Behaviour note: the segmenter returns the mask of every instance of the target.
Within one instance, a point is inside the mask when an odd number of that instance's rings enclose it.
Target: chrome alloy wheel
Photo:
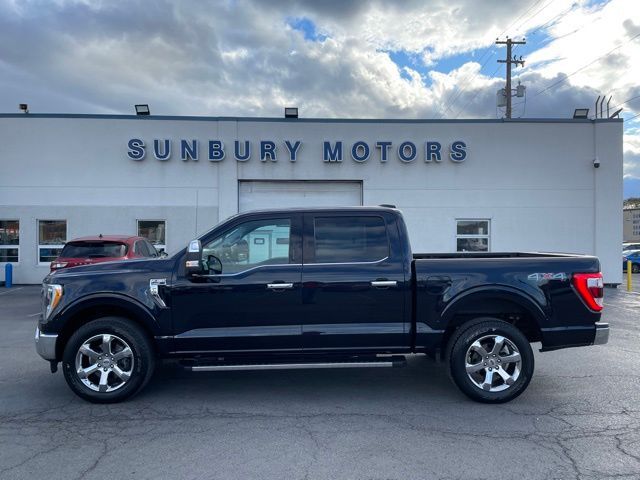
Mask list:
[[[121,338],[112,334],[100,334],[91,337],[80,346],[76,355],[75,364],[77,374],[82,383],[92,390],[98,392],[112,392],[124,386],[130,378],[133,372],[134,364],[133,352],[128,344]]]
[[[486,335],[473,342],[466,352],[465,359],[465,368],[468,376],[472,383],[482,390],[490,392],[501,392],[513,385],[520,375],[521,369],[521,355],[514,343],[504,336],[498,335]]]

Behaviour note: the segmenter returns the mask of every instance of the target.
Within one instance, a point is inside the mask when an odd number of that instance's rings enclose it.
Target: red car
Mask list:
[[[51,262],[50,271],[78,266],[111,261],[150,257],[159,257],[160,255],[151,242],[142,237],[121,235],[101,235],[97,236],[90,236],[74,239],[66,243],[58,258]]]

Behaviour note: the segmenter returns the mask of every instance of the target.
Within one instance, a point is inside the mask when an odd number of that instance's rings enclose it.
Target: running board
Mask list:
[[[197,372],[224,371],[276,370],[305,369],[344,368],[377,368],[402,367],[406,366],[406,359],[402,356],[394,356],[374,360],[358,361],[342,361],[308,362],[286,363],[266,363],[244,364],[216,364],[206,365],[200,364],[185,366],[185,369]]]

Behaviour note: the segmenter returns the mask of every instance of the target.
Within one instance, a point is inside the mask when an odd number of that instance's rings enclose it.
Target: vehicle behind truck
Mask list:
[[[36,349],[55,372],[60,362],[67,384],[80,398],[99,403],[117,402],[136,394],[147,384],[159,360],[174,359],[193,372],[266,369],[404,367],[407,355],[424,354],[443,359],[454,383],[471,399],[489,404],[510,401],[526,389],[535,369],[531,343],[540,342],[542,351],[607,343],[609,326],[600,322],[603,301],[603,282],[598,259],[593,256],[533,253],[413,254],[401,211],[389,206],[274,210],[244,213],[224,221],[170,257],[95,264],[52,272],[43,282],[43,312],[36,330]]]

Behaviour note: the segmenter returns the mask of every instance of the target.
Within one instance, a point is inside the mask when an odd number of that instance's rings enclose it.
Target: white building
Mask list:
[[[499,120],[375,120],[167,117],[148,116],[0,114],[0,261],[14,262],[14,283],[39,283],[49,270],[48,263],[66,240],[85,235],[143,233],[170,252],[182,247],[191,239],[236,212],[269,207],[395,204],[404,212],[415,252],[451,252],[461,249],[488,249],[492,251],[551,251],[599,255],[606,283],[621,283],[620,252],[622,237],[622,120],[537,119]],[[0,280],[4,280],[4,264],[0,264]]]

